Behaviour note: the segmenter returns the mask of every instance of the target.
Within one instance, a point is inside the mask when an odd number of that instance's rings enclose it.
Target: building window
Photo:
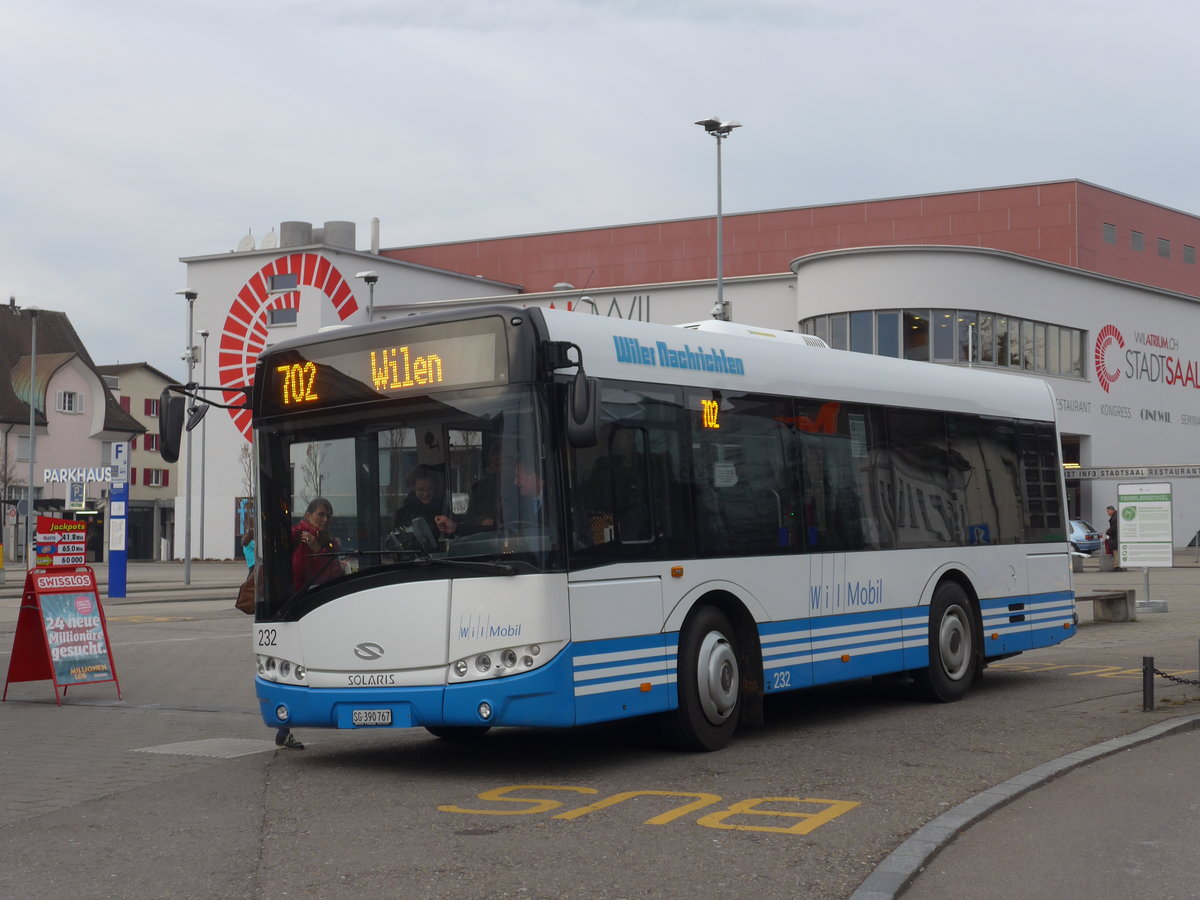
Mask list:
[[[1157,248],[1158,256],[1164,258],[1170,258],[1171,252],[1170,239],[1158,238],[1157,241]]]
[[[1103,223],[1103,239],[1106,244],[1117,244],[1117,228],[1115,224],[1107,223]]]
[[[1007,317],[997,316],[995,320],[996,360],[995,361],[998,366],[1009,366],[1009,347],[1008,324]]]
[[[294,325],[297,321],[297,310],[293,308],[269,309],[268,318],[268,322],[270,326],[285,325]]]
[[[81,393],[72,391],[62,391],[57,394],[57,403],[56,408],[58,412],[66,414],[81,414],[83,411],[83,397]]]
[[[269,290],[273,292],[278,291],[291,291],[296,289],[298,285],[298,279],[296,273],[283,273],[275,275],[269,277]]]
[[[848,333],[849,327],[847,314],[834,314],[829,317],[830,321],[829,342],[830,346],[836,349],[845,350],[849,349],[849,337]]]
[[[30,452],[30,445],[31,441],[29,435],[18,435],[17,440],[17,461],[29,461],[31,457]]]
[[[850,312],[850,347],[852,351],[870,354],[874,352],[873,333],[872,327],[874,316],[871,311]]]
[[[933,333],[933,360],[938,361],[954,361],[955,355],[955,324],[953,311],[944,309],[934,309],[931,315],[931,325]]]
[[[144,437],[144,449],[147,451],[158,451],[160,448],[160,435],[147,433]]]
[[[1045,322],[1012,318],[985,311],[935,309],[862,311],[814,317],[797,322],[800,332],[819,336],[833,347],[871,353],[872,340],[876,355],[955,364],[998,366],[1057,376],[1084,378],[1083,363],[1086,356],[1087,335],[1082,330]]]
[[[157,399],[146,399],[144,406],[144,415],[151,417],[159,417],[159,405],[160,401]]]
[[[1184,262],[1188,264],[1195,264],[1196,256],[1195,246],[1185,245],[1183,247],[1183,254]]]
[[[929,361],[929,309],[904,311],[903,336],[903,356],[907,359],[921,361]]]
[[[878,355],[896,358],[900,356],[899,313],[895,311],[887,312],[879,312],[876,319]]]
[[[974,359],[982,364],[991,365],[995,363],[993,324],[993,315],[988,313],[979,313],[974,353]]]
[[[152,468],[145,468],[143,471],[143,484],[147,486],[160,487],[165,487],[169,486],[169,471],[164,469]]]
[[[107,387],[114,391],[119,390],[119,378],[115,375],[103,375],[102,378]]]
[[[979,360],[980,353],[977,317],[974,312],[959,311],[957,315],[958,347],[957,352],[957,362],[972,363]]]
[[[1131,249],[1138,251],[1142,251],[1144,248],[1144,236],[1142,232],[1136,231],[1130,231]]]

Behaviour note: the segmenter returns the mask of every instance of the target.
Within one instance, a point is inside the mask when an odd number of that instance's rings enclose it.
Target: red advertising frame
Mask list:
[[[9,683],[49,680],[54,684],[56,704],[61,706],[60,686],[64,697],[69,686],[114,682],[119,700],[121,693],[105,619],[93,570],[87,566],[32,568],[26,576],[10,662],[2,700],[6,700]]]

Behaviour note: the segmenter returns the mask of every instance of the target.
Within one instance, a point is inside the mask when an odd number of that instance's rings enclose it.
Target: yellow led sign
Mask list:
[[[374,387],[378,390],[394,390],[417,386],[425,386],[443,383],[443,360],[437,353],[413,357],[408,345],[381,350],[378,354],[374,350],[370,352],[370,369]]]
[[[391,396],[507,383],[507,358],[500,319],[489,317],[430,327],[412,327],[353,337],[344,341],[321,343],[299,349],[287,349],[263,362],[270,375],[259,409],[260,416],[332,407]]]
[[[720,427],[718,420],[719,406],[719,401],[708,399],[701,399],[702,415],[702,427],[708,429],[719,429]]]
[[[319,399],[314,389],[318,367],[311,361],[303,363],[277,366],[275,370],[279,373],[280,401],[283,405],[289,405],[315,401]]]

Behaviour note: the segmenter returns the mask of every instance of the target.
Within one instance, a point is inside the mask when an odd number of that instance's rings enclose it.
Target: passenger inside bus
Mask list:
[[[343,568],[336,555],[340,549],[340,542],[329,533],[333,515],[331,503],[321,496],[310,502],[302,519],[292,529],[292,568],[294,589],[298,591],[310,585],[327,582],[343,574]]]
[[[494,529],[500,524],[500,458],[499,443],[493,442],[488,450],[485,469],[481,477],[471,485],[466,513],[457,518],[449,514],[437,517],[437,528],[444,533],[465,535]]]
[[[438,527],[436,523],[439,518],[444,518],[449,510],[440,472],[422,464],[416,468],[412,474],[412,488],[396,512],[394,519],[394,529],[410,528],[414,519],[422,518],[432,530]]]

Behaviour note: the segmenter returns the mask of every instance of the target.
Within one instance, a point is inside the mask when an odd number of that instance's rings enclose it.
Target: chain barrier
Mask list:
[[[1185,685],[1200,686],[1200,681],[1182,678],[1178,676],[1169,674],[1156,668],[1154,664],[1154,657],[1142,657],[1143,707],[1143,711],[1151,711],[1155,708],[1154,691],[1154,677],[1159,676],[1175,683]]]
[[[1182,678],[1157,669],[1158,668],[1152,668],[1153,673],[1175,683],[1185,685],[1200,686],[1200,680],[1194,680]]]

